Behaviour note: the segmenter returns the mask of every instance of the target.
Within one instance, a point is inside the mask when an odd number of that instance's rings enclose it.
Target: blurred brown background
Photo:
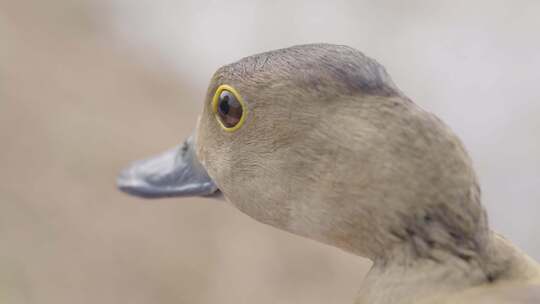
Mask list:
[[[211,74],[217,67],[253,53],[308,42],[327,42],[352,45],[384,64],[402,90],[419,104],[441,116],[463,139],[474,159],[484,188],[483,195],[493,226],[538,259],[540,255],[540,171],[540,95],[537,82],[540,68],[539,1],[526,1],[270,1],[72,0],[30,1],[0,0],[0,303],[350,303],[369,265],[368,261],[254,222],[225,203],[202,199],[175,199],[145,201],[120,194],[114,187],[116,173],[129,162],[177,144],[192,131]]]

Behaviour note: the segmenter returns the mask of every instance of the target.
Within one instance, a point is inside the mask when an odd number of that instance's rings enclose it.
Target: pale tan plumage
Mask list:
[[[373,267],[360,289],[356,303],[426,303],[540,303],[540,269],[537,263],[490,230],[484,208],[481,204],[481,193],[470,159],[458,138],[436,117],[420,108],[399,91],[385,71],[378,63],[350,47],[322,44],[298,46],[251,56],[218,70],[211,81],[203,112],[197,125],[196,152],[198,159],[227,200],[243,212],[266,224],[334,246],[372,260]],[[235,132],[224,132],[216,120],[210,104],[216,88],[223,83],[234,87],[246,102],[248,114],[244,125]]]
[[[472,288],[463,292],[432,300],[425,303],[458,304],[467,304],[471,303],[478,304],[526,304],[539,303],[540,295],[540,289],[538,284],[514,283],[510,282],[488,286],[490,287],[484,286]]]

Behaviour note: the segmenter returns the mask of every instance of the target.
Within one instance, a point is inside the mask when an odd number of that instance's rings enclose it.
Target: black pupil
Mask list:
[[[237,99],[233,93],[227,90],[223,90],[220,94],[218,102],[218,115],[220,120],[226,128],[231,128],[238,124],[242,116],[243,112],[242,106]]]
[[[230,108],[229,103],[229,97],[228,95],[224,95],[222,99],[219,104],[219,109],[221,113],[225,115],[229,113]]]

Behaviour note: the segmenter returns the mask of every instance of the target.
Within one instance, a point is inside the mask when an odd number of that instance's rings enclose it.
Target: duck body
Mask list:
[[[349,47],[325,44],[312,44],[292,47],[251,56],[219,69],[212,78],[193,140],[187,148],[179,149],[171,171],[155,165],[156,159],[137,164],[122,173],[119,182],[120,188],[133,194],[145,195],[150,183],[153,196],[162,189],[165,196],[171,196],[171,186],[175,189],[186,180],[190,181],[189,195],[196,194],[200,183],[200,194],[205,195],[219,191],[232,205],[260,222],[340,248],[373,261],[373,266],[360,291],[357,303],[438,303],[467,290],[477,288],[500,290],[499,286],[512,283],[538,294],[540,271],[538,264],[489,229],[486,213],[481,203],[481,193],[471,161],[459,139],[441,120],[417,106],[396,87],[383,67],[360,52]],[[176,191],[177,196],[188,192]]]
[[[540,303],[540,285],[538,264],[492,231],[489,243],[491,248],[484,258],[479,255],[471,259],[467,259],[439,251],[436,258],[415,258],[401,252],[390,264],[379,265],[375,262],[363,284],[356,303],[406,303],[439,304],[462,303],[466,304],[481,303]]]

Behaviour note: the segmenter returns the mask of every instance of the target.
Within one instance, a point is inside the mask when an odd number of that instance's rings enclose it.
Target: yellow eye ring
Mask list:
[[[241,96],[232,86],[224,84],[219,86],[216,90],[212,100],[212,109],[216,118],[222,129],[228,132],[233,132],[239,129],[244,124],[247,114],[247,108],[245,103]]]

